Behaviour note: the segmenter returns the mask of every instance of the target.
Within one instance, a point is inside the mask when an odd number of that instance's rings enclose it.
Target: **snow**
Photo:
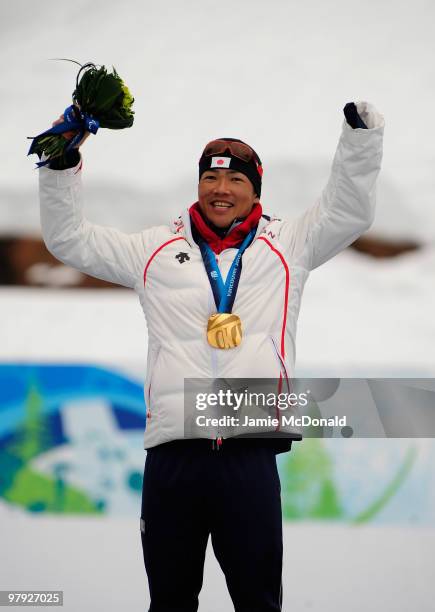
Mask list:
[[[196,199],[196,161],[206,140],[223,134],[246,138],[260,152],[265,169],[262,203],[265,209],[293,219],[314,202],[327,180],[343,117],[341,109],[348,100],[369,99],[386,117],[384,161],[378,187],[378,210],[372,232],[386,236],[422,240],[423,250],[383,262],[347,251],[310,275],[299,320],[298,365],[300,373],[392,376],[397,375],[432,375],[435,361],[434,286],[433,282],[435,229],[433,139],[424,137],[428,131],[424,109],[434,107],[435,87],[429,77],[435,44],[431,25],[435,7],[423,2],[366,2],[355,20],[354,5],[346,1],[289,3],[240,0],[237,4],[193,3],[153,5],[132,1],[125,4],[76,2],[73,14],[69,6],[49,0],[36,8],[21,0],[0,7],[4,59],[2,104],[6,117],[0,147],[3,179],[0,188],[0,233],[40,234],[35,160],[25,157],[26,136],[46,128],[69,102],[77,66],[46,59],[60,56],[115,65],[135,95],[136,120],[132,130],[102,131],[83,146],[86,211],[90,220],[129,232],[167,221]],[[2,358],[56,355],[81,358],[112,355],[143,362],[145,351],[144,329],[132,295],[112,293],[71,296],[65,293],[2,289],[2,303],[8,325],[0,331]],[[50,319],[53,344],[40,340],[26,304],[30,298],[36,320]],[[122,328],[112,329],[111,320],[120,303],[127,313]],[[98,313],[98,323],[89,335],[87,327]],[[27,333],[14,334],[18,323]]]
[[[120,132],[104,130],[89,139],[84,148],[86,181],[119,183],[166,193],[176,184],[185,180],[194,185],[197,159],[204,144],[215,136],[234,135],[248,141],[257,149],[264,162],[264,202],[276,206],[268,186],[268,170],[276,162],[290,166],[293,159],[312,169],[330,164],[343,117],[341,108],[350,100],[369,99],[386,117],[385,153],[380,191],[395,193],[428,238],[434,236],[432,196],[434,184],[434,149],[426,110],[434,107],[435,83],[430,77],[435,43],[432,30],[435,7],[422,0],[416,2],[367,0],[363,7],[345,0],[293,2],[240,0],[236,3],[194,2],[150,4],[132,0],[125,3],[76,1],[73,13],[69,5],[50,0],[31,8],[25,0],[18,0],[0,7],[3,55],[2,113],[5,117],[0,144],[4,188],[34,193],[36,178],[32,159],[26,159],[27,137],[46,129],[69,103],[77,67],[71,63],[47,61],[55,56],[115,65],[135,96],[136,120],[132,129]],[[185,202],[178,198],[171,206],[176,212]],[[315,191],[320,190],[322,181],[314,180]],[[401,230],[408,230],[407,219]]]
[[[323,610],[327,612],[350,609],[354,612],[364,612],[368,609],[385,612],[408,612],[414,610],[429,612],[433,609],[433,564],[429,562],[435,542],[434,529],[409,529],[362,527],[351,528],[334,525],[295,524],[284,526],[283,612],[298,610]],[[54,520],[41,516],[30,520],[15,512],[6,511],[0,506],[0,535],[4,549],[8,551],[8,562],[2,570],[1,584],[3,589],[40,589],[64,590],[64,612],[91,612],[95,610],[140,612],[149,605],[146,577],[143,566],[138,519],[93,519],[61,518]],[[199,609],[209,612],[229,612],[233,609],[222,573],[214,556],[209,542]],[[168,588],[172,587],[168,575]]]

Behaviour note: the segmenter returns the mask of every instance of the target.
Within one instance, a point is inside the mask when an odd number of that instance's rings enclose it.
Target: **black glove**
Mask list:
[[[358,128],[368,129],[367,126],[358,114],[356,105],[352,102],[346,104],[343,110],[345,117],[347,122],[353,129]]]

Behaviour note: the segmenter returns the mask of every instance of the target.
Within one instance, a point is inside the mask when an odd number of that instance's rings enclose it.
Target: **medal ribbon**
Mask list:
[[[253,239],[257,230],[255,227],[245,238],[238,250],[227,276],[225,283],[224,282],[214,254],[211,248],[206,242],[201,240],[199,243],[200,250],[212,290],[218,314],[219,313],[231,313],[238,287],[242,266],[242,255]]]

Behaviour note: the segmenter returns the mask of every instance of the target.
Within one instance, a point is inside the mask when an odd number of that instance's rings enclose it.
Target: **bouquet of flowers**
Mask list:
[[[72,95],[73,104],[64,110],[63,121],[57,123],[51,128],[33,138],[28,155],[35,153],[41,158],[43,153],[47,156],[47,160],[37,163],[38,167],[48,164],[52,159],[59,158],[65,159],[65,153],[79,144],[86,132],[95,134],[99,128],[122,129],[132,126],[134,119],[134,112],[132,108],[134,100],[129,90],[114,68],[112,72],[108,72],[105,66],[98,67],[92,63],[87,63],[81,66],[76,79],[76,87]]]

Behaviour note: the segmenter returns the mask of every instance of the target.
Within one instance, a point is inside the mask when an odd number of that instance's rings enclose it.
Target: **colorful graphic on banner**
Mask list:
[[[124,514],[136,516],[139,510],[145,452],[143,446],[145,411],[142,383],[110,370],[88,365],[64,365],[2,364],[0,371],[0,502],[32,512],[83,514]],[[328,520],[350,523],[365,522],[435,524],[435,498],[429,485],[435,463],[435,444],[433,440],[381,439],[356,439],[352,440],[308,438],[301,443],[294,443],[291,452],[277,456],[282,488],[283,515],[286,520]]]
[[[104,512],[137,512],[137,497],[141,490],[144,459],[143,434],[145,424],[143,391],[141,385],[113,372],[92,366],[32,365],[1,365],[0,370],[1,407],[0,412],[0,499],[33,512],[98,514]]]

